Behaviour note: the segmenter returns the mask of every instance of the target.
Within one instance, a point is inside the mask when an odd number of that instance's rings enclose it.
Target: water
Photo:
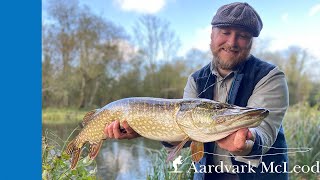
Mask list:
[[[97,175],[99,179],[115,179],[119,180],[126,179],[146,179],[146,175],[151,172],[152,166],[152,156],[156,156],[158,152],[162,146],[158,141],[153,141],[148,139],[142,138],[138,138],[130,140],[112,140],[104,141],[103,145],[96,159],[97,166],[98,168]],[[63,145],[63,141],[66,141],[69,136],[73,130],[77,127],[77,124],[63,124],[55,125],[43,124],[43,133],[48,133],[49,141],[55,140],[60,146],[61,149]],[[71,137],[73,138],[80,131],[76,131]],[[58,136],[54,136],[54,134]]]

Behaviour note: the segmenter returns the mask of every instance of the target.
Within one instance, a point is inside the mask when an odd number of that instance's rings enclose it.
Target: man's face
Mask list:
[[[211,42],[210,47],[215,60],[214,61],[215,65],[219,68],[225,70],[234,70],[243,62],[244,62],[249,55],[252,44],[252,35],[248,32],[241,28],[231,27],[224,27],[222,28],[213,28],[211,35]]]

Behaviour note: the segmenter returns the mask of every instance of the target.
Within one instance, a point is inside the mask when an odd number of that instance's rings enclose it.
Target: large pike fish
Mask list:
[[[203,151],[203,143],[215,141],[225,137],[241,128],[258,126],[261,122],[268,114],[268,110],[260,108],[241,107],[206,99],[169,99],[142,97],[121,99],[110,103],[100,109],[98,109],[88,112],[83,119],[83,128],[80,132],[68,145],[66,149],[66,153],[72,156],[71,167],[73,170],[75,168],[80,156],[82,148],[87,141],[90,145],[89,156],[92,160],[96,157],[102,144],[103,140],[108,139],[103,132],[105,126],[116,120],[126,120],[130,127],[140,135],[146,138],[159,141],[176,142],[181,141],[176,150],[178,152],[187,141],[192,141],[191,146],[192,152],[198,152]],[[200,156],[191,157],[196,161],[200,160],[203,155],[200,152]]]

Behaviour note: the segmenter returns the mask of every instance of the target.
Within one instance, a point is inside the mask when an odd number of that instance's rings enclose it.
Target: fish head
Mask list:
[[[248,127],[254,127],[259,125],[264,118],[268,116],[269,112],[267,109],[261,108],[243,107],[212,101],[213,102],[203,104],[197,108],[193,120],[195,126],[208,132],[214,131],[215,132],[225,132],[231,130],[243,128]]]
[[[267,109],[261,108],[240,107],[238,106],[232,106],[222,110],[219,112],[213,113],[211,117],[212,122],[211,122],[210,126],[214,126],[224,131],[230,129],[250,127],[255,127],[259,125],[262,121],[264,118],[268,116],[269,112]]]
[[[179,121],[178,123],[185,133],[194,140],[202,142],[209,142],[221,139],[238,130],[242,128],[256,127],[261,123],[264,118],[268,116],[269,112],[267,109],[261,108],[242,107],[210,100],[205,100],[195,106],[189,113],[188,123],[183,120]]]

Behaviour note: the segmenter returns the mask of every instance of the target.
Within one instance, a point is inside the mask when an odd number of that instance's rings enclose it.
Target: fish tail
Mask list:
[[[72,171],[76,166],[79,160],[79,159],[81,152],[81,148],[79,148],[75,151],[74,152],[72,157],[71,166]]]
[[[76,148],[76,139],[74,139],[70,142],[69,143],[66,148],[65,152],[69,155],[72,155],[74,151]]]
[[[75,139],[71,141],[68,145],[65,151],[69,156],[70,154],[72,159],[71,162],[71,169],[74,169],[76,167],[78,160],[79,162],[80,153],[81,155],[81,150],[82,144],[80,147],[79,145],[79,141],[78,143],[77,139]]]

